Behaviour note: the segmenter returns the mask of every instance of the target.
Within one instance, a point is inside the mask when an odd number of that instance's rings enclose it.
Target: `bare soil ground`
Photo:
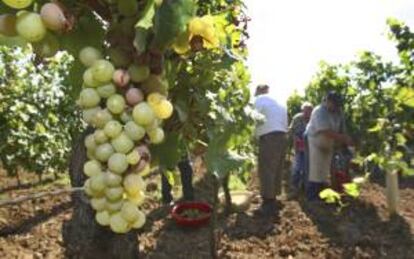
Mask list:
[[[386,207],[382,184],[370,183],[365,186],[360,197],[356,200],[348,200],[348,205],[339,212],[336,207],[325,205],[309,205],[301,199],[295,200],[281,199],[278,213],[272,220],[254,216],[253,211],[260,203],[259,197],[255,196],[249,210],[243,213],[219,214],[219,227],[221,231],[219,253],[220,258],[414,258],[414,179],[404,179],[401,185],[401,194],[400,215],[389,217]],[[65,246],[62,240],[61,231],[62,222],[71,217],[71,204],[69,195],[59,195],[7,207],[0,208],[0,258],[63,258]],[[176,225],[169,215],[169,208],[160,205],[155,198],[150,198],[145,207],[149,220],[139,235],[141,258],[210,258],[209,251],[208,226],[197,229],[184,229]],[[0,172],[0,199],[7,199],[45,189],[62,188],[62,183],[30,184],[17,189],[15,179],[7,177],[4,172]],[[199,200],[211,201],[211,183],[207,177],[201,177],[196,185]],[[35,182],[35,176],[26,173],[22,180]],[[158,181],[158,177],[151,180]],[[256,187],[250,187],[255,191]]]

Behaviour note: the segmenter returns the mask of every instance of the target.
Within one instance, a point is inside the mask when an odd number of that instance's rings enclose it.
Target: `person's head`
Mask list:
[[[301,107],[303,115],[306,118],[304,119],[309,119],[311,115],[313,109],[313,105],[309,102],[304,102]]]
[[[334,112],[339,111],[342,105],[342,96],[334,91],[329,91],[325,98],[326,104],[327,107],[330,112]]]
[[[269,86],[265,84],[260,84],[262,85],[258,85],[256,89],[255,96],[264,95],[262,94],[267,94],[269,91]]]

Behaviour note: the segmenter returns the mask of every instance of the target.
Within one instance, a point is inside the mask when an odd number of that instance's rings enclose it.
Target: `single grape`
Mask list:
[[[124,192],[122,187],[115,187],[111,188],[106,188],[105,193],[106,198],[110,201],[113,202],[117,201],[121,199],[123,195],[123,191]]]
[[[134,141],[138,141],[142,139],[145,135],[145,130],[142,126],[138,125],[133,121],[129,121],[125,124],[124,129],[124,131],[127,136],[132,140]]]
[[[114,202],[110,202],[108,201],[106,205],[106,209],[111,213],[117,212],[120,211],[124,202],[122,199]]]
[[[108,167],[110,171],[117,174],[121,174],[125,172],[128,168],[129,164],[128,164],[126,154],[116,153],[109,158],[108,163]]]
[[[110,121],[105,125],[104,130],[105,134],[110,138],[114,138],[120,135],[122,131],[122,127],[121,123],[115,120],[111,120],[113,121]]]
[[[107,143],[105,143],[98,146],[97,147],[95,153],[96,158],[100,161],[102,162],[106,162],[112,156],[114,152],[114,150],[111,144]]]
[[[83,76],[83,81],[86,86],[93,87],[97,87],[102,84],[98,81],[94,79],[92,71],[89,67],[88,69],[84,71]]]
[[[40,11],[40,15],[42,19],[43,22],[47,28],[53,31],[62,31],[65,27],[67,23],[67,20],[65,16],[63,11],[59,5],[54,3],[47,3],[42,6],[42,7]]]
[[[83,114],[83,119],[87,124],[92,125],[95,117],[96,117],[96,114],[102,109],[99,107],[94,107],[92,108],[83,110],[82,112]]]
[[[124,133],[121,133],[120,135],[113,139],[112,139],[111,143],[114,148],[116,151],[116,152],[124,154],[128,153],[134,146],[134,142]]]
[[[157,105],[162,101],[166,99],[167,98],[163,95],[157,92],[156,92],[149,94],[147,98],[147,101],[150,106],[153,107]]]
[[[116,87],[111,83],[109,83],[98,87],[97,90],[97,91],[101,98],[108,98],[116,93]]]
[[[113,76],[115,69],[114,67],[109,61],[102,59],[94,62],[91,68],[92,70],[93,78],[99,82],[104,83],[110,82]]]
[[[144,95],[142,91],[140,89],[136,88],[130,88],[126,93],[126,100],[129,105],[134,106],[139,103],[143,101],[144,99]]]
[[[143,191],[139,191],[139,192],[132,194],[128,194],[127,199],[135,205],[137,206],[141,206],[144,203],[145,199],[145,195]]]
[[[106,206],[106,201],[105,197],[100,197],[102,198],[92,198],[90,201],[91,205],[93,209],[99,212],[100,211],[101,211],[105,210]]]
[[[110,111],[114,114],[121,114],[124,110],[126,105],[124,97],[118,94],[114,94],[116,95],[113,95],[107,100],[106,104],[109,110]]]
[[[0,15],[0,34],[10,37],[15,36],[17,35],[16,26],[17,19],[15,15],[9,14],[4,14]]]
[[[126,87],[129,83],[130,82],[130,78],[129,74],[126,70],[120,69],[119,69],[115,71],[113,75],[113,81],[118,87],[122,88]]]
[[[101,163],[95,160],[91,160],[89,161],[88,161],[84,164],[83,171],[88,177],[92,177],[96,175],[98,175],[102,173],[102,168]]]
[[[133,150],[127,155],[127,160],[130,165],[135,165],[139,163],[137,162],[139,162],[141,158],[138,152],[139,151]]]
[[[92,66],[94,62],[101,59],[102,57],[102,56],[101,52],[97,49],[93,47],[87,46],[89,47],[85,47],[81,50],[79,54],[79,58],[83,65],[87,66],[88,67]]]
[[[99,174],[89,178],[91,179],[90,186],[91,190],[92,190],[94,195],[100,193],[104,191],[106,186],[105,187],[104,174]]]
[[[117,187],[121,185],[123,179],[120,175],[110,172],[106,172],[105,175],[105,184],[109,187]]]
[[[98,128],[103,128],[106,124],[108,122],[113,119],[113,117],[111,113],[106,109],[101,109],[95,114],[95,118],[93,120],[93,125]]]
[[[33,2],[33,0],[3,0],[4,3],[10,7],[16,9],[23,9],[29,7]]]
[[[136,174],[129,174],[124,178],[123,185],[128,195],[135,195],[141,191],[144,191],[146,187],[146,186],[141,176]]]
[[[94,132],[94,136],[95,142],[99,144],[103,144],[107,142],[108,142],[109,139],[108,138],[104,131],[104,130],[99,129]]]
[[[148,133],[149,138],[150,138],[151,143],[156,144],[157,144],[161,143],[164,139],[165,135],[164,136],[164,132],[161,128],[157,128],[153,130],[152,130],[149,132]]]
[[[119,234],[123,234],[129,231],[128,222],[122,217],[120,213],[116,213],[112,215],[110,219],[110,227],[112,231]]]
[[[28,41],[31,42],[37,42],[42,40],[45,36],[47,31],[43,23],[39,14],[31,12],[24,11],[20,13],[19,13],[17,17],[16,26],[17,33]]]
[[[138,218],[131,226],[131,227],[135,229],[139,229],[143,227],[144,226],[146,221],[146,217],[144,213],[141,211],[139,211]]]
[[[127,221],[131,223],[134,222],[139,219],[140,215],[137,206],[132,203],[127,201],[123,205],[120,212],[122,217]]]
[[[89,150],[95,150],[97,146],[97,143],[95,142],[94,135],[92,134],[88,134],[90,135],[86,136],[84,143],[86,148]]]
[[[156,116],[160,119],[167,119],[172,115],[173,111],[173,105],[167,100],[162,100],[160,103],[152,107]]]
[[[148,125],[150,125],[155,119],[155,115],[151,107],[146,102],[142,102],[140,103],[134,107],[133,112],[133,118],[136,123],[143,126]]]
[[[102,226],[109,226],[110,222],[110,215],[108,211],[104,210],[96,213],[95,218],[99,225],[100,224]]]
[[[86,88],[82,90],[80,94],[80,103],[81,107],[86,108],[90,108],[94,107],[98,105],[101,99],[99,95],[95,89],[90,88]]]

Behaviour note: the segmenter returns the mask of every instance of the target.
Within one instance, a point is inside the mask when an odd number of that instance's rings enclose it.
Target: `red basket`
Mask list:
[[[173,207],[171,213],[172,217],[176,222],[178,225],[188,227],[199,227],[208,223],[211,217],[212,208],[208,203],[202,202],[184,202],[178,204]],[[202,212],[207,213],[205,216],[197,218],[187,218],[180,215],[183,212],[189,209],[196,209]]]

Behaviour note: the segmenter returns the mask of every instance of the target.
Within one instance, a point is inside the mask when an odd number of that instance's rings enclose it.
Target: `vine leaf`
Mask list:
[[[222,179],[226,177],[230,172],[240,169],[243,165],[247,158],[236,153],[237,152],[232,151],[227,148],[229,142],[232,135],[233,128],[229,126],[225,132],[218,132],[210,137],[211,141],[209,143],[206,154],[206,163],[208,171],[214,174],[218,179]]]
[[[397,95],[397,99],[403,104],[410,107],[414,108],[414,89],[408,88],[409,87],[404,87],[400,89]]]
[[[326,203],[330,203],[330,204],[339,202],[341,198],[339,193],[330,188],[326,188],[328,189],[325,189],[319,193],[319,197],[325,201]]]
[[[155,0],[148,0],[148,1],[144,9],[142,17],[138,21],[135,26],[136,33],[135,34],[135,38],[133,43],[139,55],[146,51],[146,44],[149,32],[149,31],[153,26],[153,20],[155,13]]]
[[[183,154],[184,149],[181,145],[182,141],[181,137],[178,133],[174,132],[166,132],[166,134],[164,142],[158,145],[151,146],[151,153],[155,160],[159,161],[159,165],[164,168],[174,168],[178,163],[181,159],[183,157],[184,153]]]
[[[360,192],[358,184],[354,183],[345,183],[347,184],[343,184],[344,190],[346,194],[354,198],[357,198],[360,194]]]
[[[154,23],[154,29],[155,37],[153,43],[156,48],[163,50],[167,47],[172,44],[176,37],[182,33],[187,29],[187,25],[190,19],[194,16],[195,12],[195,2],[192,0],[164,0],[162,4],[155,14]]]

